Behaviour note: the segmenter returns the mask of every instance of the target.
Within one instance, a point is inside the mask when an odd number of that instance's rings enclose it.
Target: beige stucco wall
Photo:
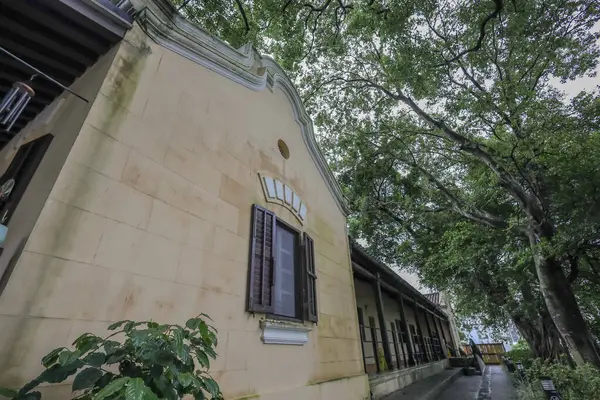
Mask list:
[[[153,43],[136,27],[123,42],[45,206],[0,301],[2,316],[0,346],[12,346],[10,361],[0,365],[3,384],[18,385],[40,371],[39,359],[52,348],[69,344],[82,332],[103,333],[110,322],[123,319],[148,320],[180,323],[201,312],[210,314],[219,333],[218,357],[210,369],[228,399],[257,395],[262,399],[365,399],[368,395],[368,384],[362,365],[344,217],[307,151],[289,100],[281,90],[253,91]],[[303,346],[266,345],[261,342],[260,315],[245,313],[251,204],[264,205],[290,224],[309,233],[315,241],[319,314],[318,326],[311,323],[308,343]],[[308,215],[304,226],[284,207],[265,203],[257,172],[266,173],[289,183],[308,205]],[[285,161],[277,149],[277,139],[285,140],[292,155]],[[16,331],[23,338],[15,341]]]
[[[16,260],[35,224],[38,217],[88,113],[116,54],[116,48],[99,59],[95,65],[88,70],[71,85],[71,89],[89,101],[88,103],[66,92],[47,107],[55,112],[51,115],[41,114],[9,142],[0,152],[0,176],[4,173],[16,153],[15,142],[25,143],[49,133],[54,137],[42,160],[15,210],[8,226],[9,230],[0,259],[0,276],[7,278],[5,271],[9,269],[11,260]],[[0,297],[0,304],[6,304],[4,297]],[[4,314],[5,309],[0,307],[0,315]],[[0,285],[1,294],[4,285]],[[0,355],[0,366],[3,359]]]
[[[451,340],[454,348],[457,349],[461,348],[459,333],[454,312],[451,304],[448,299],[448,296],[444,292],[440,292],[440,298],[441,306],[444,311],[448,317],[450,323],[447,335],[448,340]]]
[[[50,133],[55,137],[26,189],[8,225],[8,232],[0,262],[0,274],[4,278],[0,288],[0,385],[17,385],[35,376],[40,368],[40,356],[56,346],[71,343],[70,330],[76,324],[74,320],[65,320],[59,315],[63,306],[74,307],[85,296],[75,284],[72,288],[59,282],[63,267],[69,263],[43,257],[29,248],[21,254],[42,209],[47,207],[46,201],[98,92],[117,51],[110,51],[74,83],[71,88],[91,102],[87,103],[71,95],[65,94],[55,101],[63,104],[47,123],[41,123],[42,115],[31,124],[38,127],[33,131],[29,130],[28,140]],[[9,163],[15,152],[10,150],[11,142],[2,153],[2,162]],[[62,303],[57,303],[57,294],[61,295]]]

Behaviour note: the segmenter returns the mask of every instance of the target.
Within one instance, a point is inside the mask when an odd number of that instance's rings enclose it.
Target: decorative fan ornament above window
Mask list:
[[[261,174],[259,175],[267,203],[268,202],[282,205],[291,211],[303,225],[307,215],[307,208],[305,204],[296,192],[290,186],[275,178]]]

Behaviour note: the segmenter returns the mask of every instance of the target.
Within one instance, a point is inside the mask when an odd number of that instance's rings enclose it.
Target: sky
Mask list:
[[[591,91],[597,87],[600,83],[600,76],[590,78],[588,77],[580,78],[574,81],[563,84],[557,79],[551,80],[552,84],[567,94],[567,96],[571,98],[575,96],[583,90]],[[596,72],[600,74],[600,68],[597,68]]]

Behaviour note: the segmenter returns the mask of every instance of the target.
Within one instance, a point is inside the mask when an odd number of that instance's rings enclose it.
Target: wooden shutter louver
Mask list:
[[[313,322],[317,322],[318,320],[317,298],[316,275],[314,249],[314,241],[308,234],[304,233],[304,247],[305,253],[304,257],[305,277],[304,281],[305,285],[306,300],[306,319]]]
[[[259,206],[253,205],[252,230],[250,255],[248,299],[248,311],[270,313],[274,312],[273,295],[275,256],[274,242],[276,225],[276,218],[274,213]]]

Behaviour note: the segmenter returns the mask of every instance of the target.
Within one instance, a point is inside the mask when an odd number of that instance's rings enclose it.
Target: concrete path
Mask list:
[[[486,369],[484,376],[462,376],[457,380],[447,389],[441,395],[437,400],[517,400],[516,394],[509,374],[504,371],[501,366],[490,365]]]
[[[446,387],[452,385],[454,381],[463,375],[462,370],[458,368],[451,369],[447,369],[437,374],[418,381],[399,390],[383,398],[382,400],[436,400]]]
[[[517,398],[516,392],[514,387],[512,381],[510,374],[505,371],[501,366],[490,366],[492,374],[491,382],[491,386],[492,400],[516,400]]]

